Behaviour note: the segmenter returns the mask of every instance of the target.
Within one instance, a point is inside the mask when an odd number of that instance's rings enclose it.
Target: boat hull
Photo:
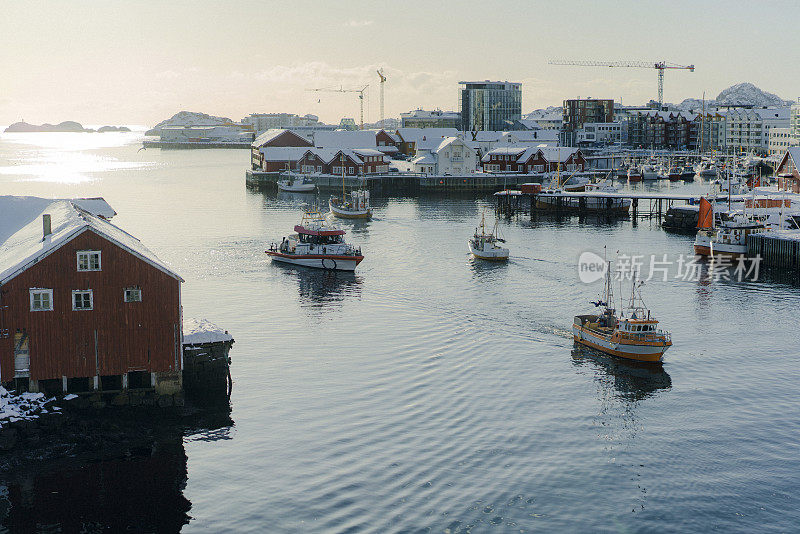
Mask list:
[[[474,247],[470,244],[468,244],[469,252],[476,258],[491,261],[507,261],[509,258],[509,249],[503,248],[496,248],[488,250],[481,250]]]
[[[654,363],[662,361],[663,356],[666,351],[672,344],[668,342],[659,342],[639,343],[635,344],[612,341],[611,336],[602,335],[585,328],[577,324],[573,324],[573,337],[575,342],[614,356],[631,360]]]
[[[287,192],[294,192],[298,193],[307,192],[313,192],[317,187],[313,184],[287,185],[279,183],[277,184],[279,190]]]
[[[350,271],[354,271],[357,265],[363,260],[363,256],[318,255],[293,255],[272,251],[265,252],[270,256],[273,261],[307,267],[327,270]]]
[[[352,219],[367,219],[371,218],[372,214],[371,209],[361,210],[348,210],[342,209],[332,204],[329,204],[329,208],[331,213],[337,218]]]

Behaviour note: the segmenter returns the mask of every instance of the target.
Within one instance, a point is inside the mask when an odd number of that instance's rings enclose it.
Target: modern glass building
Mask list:
[[[521,119],[521,83],[494,81],[487,80],[480,82],[459,82],[459,108],[461,112],[462,131],[500,131],[507,130],[514,121]]]

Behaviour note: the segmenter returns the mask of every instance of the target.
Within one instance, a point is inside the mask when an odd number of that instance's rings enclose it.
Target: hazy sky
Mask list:
[[[800,6],[798,1],[574,1],[334,1],[251,2],[247,1],[34,1],[0,0],[0,125],[24,119],[29,122],[75,120],[85,123],[153,124],[181,110],[199,111],[239,119],[252,112],[314,113],[330,123],[345,115],[358,119],[358,100],[354,94],[307,92],[309,88],[342,86],[352,88],[370,84],[365,120],[379,120],[378,67],[386,71],[386,117],[417,108],[456,109],[459,80],[496,79],[523,82],[523,112],[560,103],[565,97],[606,97],[637,105],[657,96],[655,70],[550,66],[548,59],[659,60],[696,65],[696,71],[666,71],[665,100],[675,102],[706,93],[710,98],[734,83],[747,81],[789,100],[800,97],[800,47],[794,41]]]

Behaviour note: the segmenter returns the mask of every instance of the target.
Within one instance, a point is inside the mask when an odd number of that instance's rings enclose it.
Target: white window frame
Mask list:
[[[102,262],[101,251],[97,250],[80,250],[76,252],[76,267],[78,272],[102,271]],[[91,268],[90,263],[91,255],[95,254],[97,255],[97,268]],[[81,266],[81,259],[82,255],[87,257],[87,264],[88,268],[82,269]]]
[[[86,290],[72,290],[72,311],[89,311],[93,310],[93,289],[88,289]],[[88,292],[89,298],[89,308],[83,307],[79,307],[81,308],[76,307],[75,298],[76,294],[87,294]]]
[[[30,311],[53,311],[53,290],[45,288],[29,288],[30,306]],[[48,299],[49,307],[34,307],[34,295],[47,295]]]
[[[142,302],[142,292],[140,288],[136,287],[130,287],[123,290],[123,301],[126,303]],[[129,299],[129,292],[134,292],[138,295],[138,299]]]

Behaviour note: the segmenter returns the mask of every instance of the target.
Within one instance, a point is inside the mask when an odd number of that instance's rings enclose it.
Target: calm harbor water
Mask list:
[[[574,347],[570,331],[573,315],[589,311],[601,287],[578,282],[577,259],[583,251],[676,256],[690,253],[693,236],[665,233],[655,221],[614,221],[518,217],[500,224],[513,256],[507,265],[479,264],[469,259],[465,243],[491,198],[374,198],[375,218],[370,222],[344,223],[349,239],[361,245],[366,258],[355,274],[317,272],[272,265],[263,253],[269,242],[287,234],[299,219],[302,197],[246,189],[247,150],[139,151],[138,134],[5,134],[0,137],[0,194],[58,197],[103,196],[119,212],[114,222],[139,238],[187,279],[183,287],[184,316],[208,318],[233,333],[233,396],[225,422],[178,429],[156,428],[134,454],[89,458],[78,455],[0,475],[0,532],[112,531],[197,532],[599,532],[796,531],[800,522],[800,423],[797,313],[800,291],[796,280],[777,277],[739,283],[720,280],[653,280],[645,285],[644,297],[675,341],[662,367],[637,367]],[[651,186],[703,190],[705,184]]]

